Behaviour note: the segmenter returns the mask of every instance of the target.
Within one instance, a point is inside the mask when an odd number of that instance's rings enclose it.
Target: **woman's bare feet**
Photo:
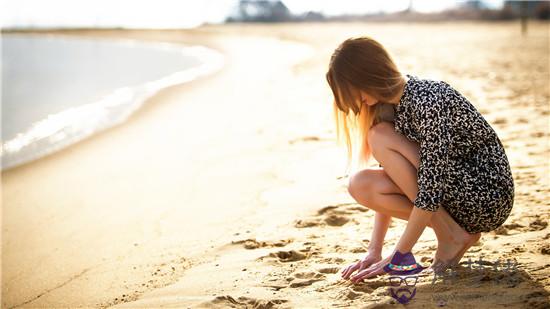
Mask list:
[[[464,246],[460,252],[458,252],[456,256],[452,259],[451,263],[454,264],[458,265],[461,259],[467,250],[478,241],[481,237],[481,232],[474,234],[468,234],[470,235],[470,239],[469,240]]]
[[[457,265],[466,251],[474,244],[478,241],[481,236],[481,233],[471,234],[462,229],[457,235],[453,235],[453,238],[445,240],[438,239],[438,246],[430,268],[434,270],[443,270],[450,266]]]

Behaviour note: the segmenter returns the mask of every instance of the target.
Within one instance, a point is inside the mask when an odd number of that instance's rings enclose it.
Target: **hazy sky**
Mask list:
[[[345,13],[352,13],[375,12],[381,11],[388,12],[404,10],[409,6],[410,0],[335,0],[318,0],[314,1],[300,0],[286,0],[284,2],[290,10],[298,13],[310,10],[319,10],[328,15],[333,15]],[[453,0],[413,0],[413,9],[420,12],[430,12],[439,11],[448,8],[465,1]],[[502,6],[503,0],[488,0],[484,3],[492,7]]]
[[[0,15],[3,27],[48,27],[52,26],[71,27],[108,27],[117,26],[130,28],[137,27],[165,28],[178,27],[193,27],[205,22],[222,22],[233,7],[237,4],[239,0],[0,0],[1,11]],[[327,15],[335,15],[343,13],[362,13],[382,11],[387,12],[402,10],[408,7],[410,0],[282,0],[292,12],[297,14],[308,11],[319,11]],[[417,11],[423,12],[438,11],[465,1],[449,0],[413,0],[413,8]],[[503,0],[487,0],[483,1],[494,8],[502,5]]]

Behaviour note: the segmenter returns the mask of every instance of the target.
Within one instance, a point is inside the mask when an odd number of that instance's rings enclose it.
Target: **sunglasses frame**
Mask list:
[[[395,286],[393,287],[401,286],[401,282],[405,282],[405,285],[410,287],[414,287],[418,281],[418,276],[391,276],[387,278],[390,284],[390,286]],[[408,278],[414,278],[415,280],[413,284],[411,285],[408,284],[406,279],[410,279]],[[392,282],[392,279],[398,279],[401,281],[397,285]]]

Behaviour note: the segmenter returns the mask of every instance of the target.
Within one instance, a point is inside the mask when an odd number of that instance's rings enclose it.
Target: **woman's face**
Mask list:
[[[360,96],[361,104],[366,104],[370,106],[372,106],[378,103],[378,100],[364,91],[362,90],[360,90]]]

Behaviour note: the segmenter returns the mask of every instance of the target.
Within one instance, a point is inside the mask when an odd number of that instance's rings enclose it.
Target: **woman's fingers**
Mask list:
[[[374,263],[371,259],[365,259],[360,262],[353,265],[348,266],[344,271],[342,277],[346,278],[352,274],[355,270],[360,269],[357,273],[351,277],[351,281],[355,283],[364,280],[362,279],[373,277],[385,273],[384,268],[391,260],[392,255],[386,258]]]
[[[357,271],[361,271],[362,270],[366,267],[364,262],[362,261],[360,261],[356,263],[349,266],[344,271],[342,275],[343,278],[346,279],[357,270]]]
[[[353,282],[357,282],[362,280],[366,278],[368,278],[384,273],[383,268],[387,263],[384,262],[386,261],[381,261],[371,265],[371,266],[359,272],[350,278]]]
[[[343,271],[342,276],[342,277],[347,279],[349,275],[355,271],[355,270],[359,268],[359,263],[355,263],[357,264],[350,265]]]
[[[356,282],[361,280],[364,278],[375,269],[374,267],[370,267],[368,268],[363,270],[356,273],[355,275],[351,276],[350,280]]]
[[[369,268],[364,270],[360,272],[359,272],[351,278],[352,282],[356,283],[364,279],[376,276],[380,274],[384,273],[382,267],[371,267]]]
[[[356,263],[348,266],[342,272],[342,277],[346,279],[354,272],[357,270],[358,272],[362,270],[372,266],[373,262],[369,260],[366,261],[364,260],[361,261]]]
[[[347,279],[357,270],[357,274],[354,276],[357,276],[360,272],[369,271],[378,267],[383,267],[386,263],[383,261],[374,262],[374,260],[367,258],[349,266],[342,270],[342,278]]]

